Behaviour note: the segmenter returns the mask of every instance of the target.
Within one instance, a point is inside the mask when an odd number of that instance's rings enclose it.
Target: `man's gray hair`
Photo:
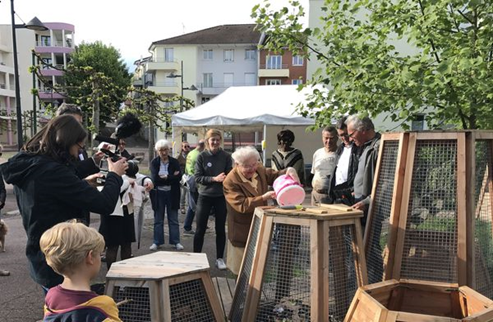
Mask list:
[[[370,118],[366,116],[361,118],[357,115],[352,115],[348,117],[346,121],[346,125],[352,124],[352,126],[355,130],[362,131],[374,130],[374,125]]]
[[[168,147],[166,148],[171,149],[171,145],[170,145],[169,141],[168,141],[164,139],[160,139],[162,140],[158,140],[155,144],[155,151],[159,151],[161,148]]]
[[[257,159],[255,160],[260,161],[260,155],[256,148],[252,146],[247,146],[245,147],[241,147],[235,150],[235,151],[232,155],[232,157],[235,163],[239,164],[243,164],[248,160],[253,159]]]

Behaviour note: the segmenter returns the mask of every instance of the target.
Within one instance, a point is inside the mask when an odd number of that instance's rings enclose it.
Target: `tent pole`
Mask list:
[[[266,141],[267,135],[266,130],[267,132],[267,126],[265,123],[263,126],[263,139],[262,143],[263,157],[263,162],[264,168],[266,165],[266,146],[267,142]]]

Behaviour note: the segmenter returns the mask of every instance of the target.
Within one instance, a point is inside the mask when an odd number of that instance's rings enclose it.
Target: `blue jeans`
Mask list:
[[[198,197],[198,191],[195,189],[189,189],[188,192],[188,207],[186,217],[184,221],[184,229],[187,231],[192,230],[192,225],[195,215],[196,208],[196,204]]]
[[[153,243],[159,246],[160,245],[164,244],[164,216],[166,211],[168,219],[169,231],[169,244],[175,245],[180,242],[179,226],[178,217],[178,209],[172,209],[171,191],[167,191],[157,190],[157,207],[154,213],[154,234]]]

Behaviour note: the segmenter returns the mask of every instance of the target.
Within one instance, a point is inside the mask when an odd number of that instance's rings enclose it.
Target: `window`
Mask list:
[[[292,82],[293,85],[299,85],[303,83],[301,79],[293,79]]]
[[[424,130],[425,119],[425,115],[423,114],[418,114],[412,122],[411,125],[411,130],[414,131],[420,131]]]
[[[233,62],[234,60],[234,50],[232,49],[225,49],[224,52],[224,62]]]
[[[213,60],[213,50],[211,49],[204,49],[203,52],[203,59],[206,60]]]
[[[246,49],[245,52],[245,60],[252,60],[252,61],[256,60],[256,50],[254,49]]]
[[[41,36],[41,42],[40,46],[51,46],[51,37],[49,36]]]
[[[212,88],[213,86],[213,74],[211,73],[204,73],[203,76],[203,86],[206,88]]]
[[[232,73],[224,73],[224,87],[228,87],[233,86],[234,82],[234,74]]]
[[[266,69],[281,69],[282,67],[282,56],[278,55],[268,55],[267,58]]]
[[[266,85],[281,85],[281,80],[279,79],[267,79],[266,81]]]
[[[245,81],[245,85],[249,86],[256,85],[257,85],[256,78],[256,77],[255,73],[245,73],[244,75]]]
[[[52,59],[50,58],[43,58],[42,60],[43,62],[42,69],[45,70],[51,69],[51,67],[47,65],[52,65]]]
[[[293,55],[292,61],[292,65],[295,66],[303,66],[303,57],[298,55],[294,56]]]
[[[174,49],[172,48],[165,48],[164,51],[164,61],[167,62],[173,62],[174,60]]]

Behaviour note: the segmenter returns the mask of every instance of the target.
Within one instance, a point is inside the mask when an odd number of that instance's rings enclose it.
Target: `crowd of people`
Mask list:
[[[362,223],[366,223],[366,213],[369,205],[380,139],[370,118],[353,115],[340,119],[335,126],[328,126],[322,129],[322,147],[314,152],[310,176],[305,176],[305,164],[302,152],[293,146],[295,139],[294,133],[287,128],[277,134],[278,148],[272,154],[270,167],[264,167],[257,149],[251,146],[240,147],[231,154],[222,149],[222,132],[215,129],[208,130],[204,139],[200,139],[194,149],[184,140],[176,159],[172,155],[172,143],[163,139],[155,143],[155,156],[149,163],[149,176],[140,174],[138,165],[132,161],[133,155],[127,151],[125,141],[121,138],[115,152],[122,157],[117,160],[107,157],[100,150],[89,157],[85,149],[87,133],[82,124],[82,112],[76,105],[64,104],[58,109],[58,115],[29,140],[17,154],[0,166],[5,182],[12,184],[28,238],[26,250],[31,276],[47,295],[45,315],[52,315],[70,308],[95,303],[104,307],[103,313],[118,320],[116,307],[111,299],[98,297],[90,289],[90,280],[99,269],[104,252],[108,270],[117,259],[118,249],[122,260],[132,257],[132,243],[136,241],[136,216],[148,192],[154,214],[153,239],[150,251],[156,251],[165,244],[165,215],[169,231],[169,243],[178,251],[185,249],[180,240],[179,212],[185,216],[182,234],[193,236],[193,252],[202,252],[209,218],[214,217],[216,267],[221,270],[229,269],[233,274],[238,275],[255,208],[275,203],[276,195],[272,188],[274,180],[284,173],[303,186],[311,183],[311,204],[342,203],[365,212]],[[102,215],[99,232],[89,228],[90,212]],[[0,209],[5,204],[5,189],[0,185]],[[100,172],[101,160],[107,162],[107,172]],[[0,270],[3,276],[9,272]],[[79,295],[72,292],[87,292]]]

